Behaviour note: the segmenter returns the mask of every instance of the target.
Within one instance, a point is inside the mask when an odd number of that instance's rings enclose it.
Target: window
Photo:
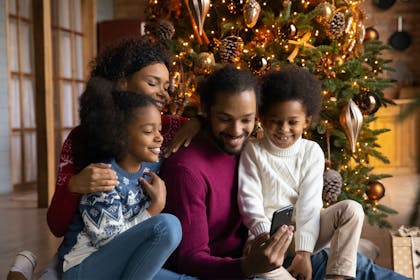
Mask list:
[[[47,13],[51,23],[50,30],[46,34],[51,31],[52,57],[53,65],[49,79],[53,81],[53,88],[54,118],[48,121],[54,122],[55,132],[55,153],[58,158],[62,143],[71,129],[78,124],[78,98],[84,88],[87,67],[89,60],[95,55],[95,0],[52,0],[43,3],[44,10],[38,8],[40,3],[29,0],[8,0],[7,38],[9,61],[9,87],[11,140],[11,176],[14,189],[23,189],[36,186],[38,172],[37,163],[48,160],[48,156],[43,153],[37,155],[37,135],[36,110],[44,110],[45,108],[36,108],[35,97],[47,92],[36,92],[34,59],[39,56],[34,51],[45,42],[36,42],[34,38],[34,19],[39,19],[41,15],[36,14],[45,11],[45,7],[51,7],[51,16]],[[41,65],[37,62],[36,69],[51,69],[51,65]],[[49,189],[54,187],[48,185]]]
[[[36,133],[34,94],[35,90],[34,69],[34,50],[33,43],[32,0],[14,0],[9,2],[8,9],[8,39],[9,73],[10,77],[9,88],[11,140],[11,178],[13,186],[17,189],[35,185],[37,174]]]

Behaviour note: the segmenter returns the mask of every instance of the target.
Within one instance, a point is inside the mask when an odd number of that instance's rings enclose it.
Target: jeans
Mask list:
[[[357,264],[356,279],[361,280],[406,280],[411,279],[404,276],[393,271],[374,264],[372,260],[359,253],[357,255]],[[318,252],[311,257],[313,273],[313,280],[321,280],[325,279],[326,271],[326,265],[328,260],[329,249],[325,248]],[[284,262],[283,266],[287,267],[291,264],[292,258],[286,258]]]
[[[180,243],[182,234],[181,226],[178,219],[174,216],[169,214],[159,214],[148,219],[136,225],[124,232],[120,234],[86,258],[83,262],[63,273],[63,279],[189,279],[185,276],[181,275],[162,269],[163,264]]]

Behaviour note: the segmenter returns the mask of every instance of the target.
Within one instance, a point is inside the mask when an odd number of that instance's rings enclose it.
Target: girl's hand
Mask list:
[[[112,170],[110,164],[99,163],[95,163],[87,166],[79,173],[74,175],[70,178],[68,186],[70,191],[77,193],[84,194],[103,191],[108,191],[114,189],[114,187],[118,185],[118,178],[114,170]]]
[[[164,209],[166,201],[166,186],[163,180],[157,175],[153,172],[145,172],[144,174],[151,177],[150,183],[145,178],[140,178],[140,181],[148,195],[150,196],[151,200],[151,204],[147,209],[150,215],[153,216],[158,214]]]
[[[194,137],[199,131],[201,127],[201,123],[199,119],[195,118],[191,118],[188,122],[186,122],[183,126],[179,128],[171,142],[169,144],[164,155],[163,154],[164,158],[170,157],[171,153],[175,153],[181,146],[188,147]]]

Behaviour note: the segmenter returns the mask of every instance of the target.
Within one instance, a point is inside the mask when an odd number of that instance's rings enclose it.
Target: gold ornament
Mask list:
[[[213,71],[215,64],[215,60],[213,54],[208,52],[201,52],[196,58],[194,64],[194,72],[199,75],[209,74]]]
[[[379,34],[377,30],[373,27],[367,27],[365,31],[364,41],[368,41],[377,40],[379,39]]]
[[[316,21],[321,24],[325,24],[329,22],[332,16],[335,9],[333,5],[327,2],[323,2],[316,7],[316,9],[318,12],[317,16],[315,18]]]
[[[371,200],[378,200],[382,198],[385,194],[385,189],[384,185],[380,182],[379,181],[369,182],[366,192],[367,197]]]
[[[200,36],[203,34],[204,22],[205,20],[210,7],[210,0],[188,0],[188,6],[192,13],[192,15],[198,28],[198,29]]]
[[[248,28],[250,28],[254,27],[258,20],[259,15],[261,11],[261,7],[259,3],[255,0],[246,0],[243,10],[245,23]]]
[[[350,143],[352,152],[355,153],[356,149],[356,144],[362,125],[363,121],[363,117],[362,113],[354,101],[351,98],[347,105],[343,109],[340,115],[339,121],[343,128],[345,132]]]

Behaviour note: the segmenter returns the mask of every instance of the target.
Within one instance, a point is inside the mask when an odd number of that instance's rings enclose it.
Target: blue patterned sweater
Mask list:
[[[111,160],[112,169],[116,171],[119,183],[113,190],[105,192],[99,192],[87,194],[82,196],[79,206],[79,212],[65,236],[65,246],[60,247],[59,255],[63,260],[63,272],[74,266],[79,264],[86,258],[100,247],[110,241],[117,235],[150,217],[146,209],[150,204],[150,198],[143,192],[143,188],[139,183],[139,178],[143,176],[144,172],[149,171],[158,172],[160,163],[142,163],[141,169],[135,173],[129,173],[118,166],[115,160]]]

